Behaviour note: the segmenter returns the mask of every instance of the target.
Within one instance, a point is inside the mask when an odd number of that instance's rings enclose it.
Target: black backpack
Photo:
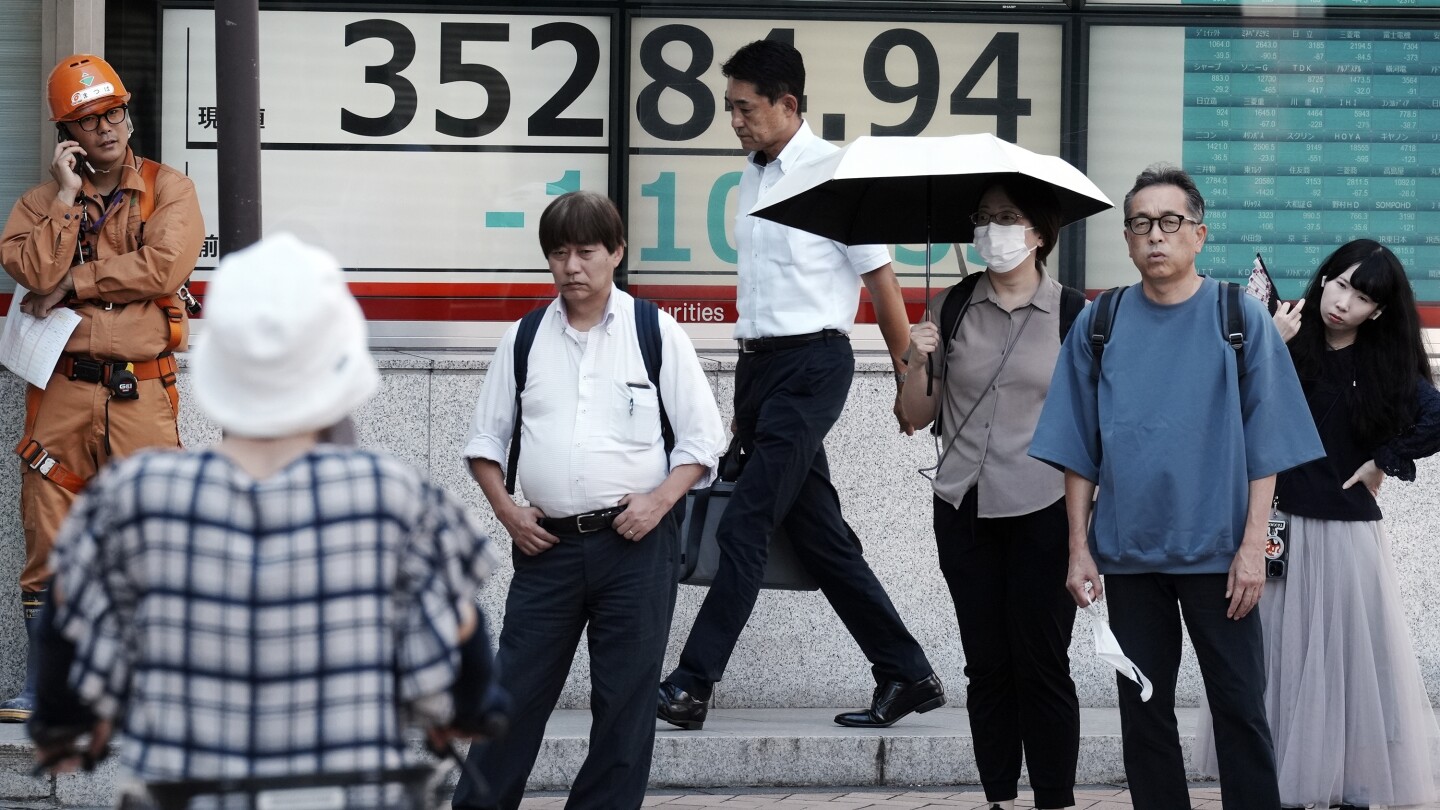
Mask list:
[[[1238,376],[1245,375],[1244,350],[1245,336],[1241,286],[1233,283],[1220,281],[1219,304],[1221,311],[1222,336],[1236,352]],[[1108,289],[1101,293],[1095,301],[1096,310],[1089,339],[1092,350],[1091,381],[1099,382],[1103,351],[1112,334],[1114,321],[1121,298],[1129,286]]]
[[[514,346],[514,371],[515,385],[514,424],[511,437],[505,483],[507,492],[513,494],[520,450],[522,415],[522,395],[528,375],[528,359],[536,334],[551,304],[547,304],[528,313],[521,319]],[[658,308],[653,302],[636,297],[634,301],[634,317],[636,324],[637,338],[650,382],[654,386],[659,404],[659,415],[666,454],[674,447],[674,437],[660,393],[659,378],[662,360],[662,338],[659,327]]]

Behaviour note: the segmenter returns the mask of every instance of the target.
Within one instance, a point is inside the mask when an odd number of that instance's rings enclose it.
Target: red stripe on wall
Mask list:
[[[373,320],[434,321],[512,321],[553,298],[553,286],[546,284],[445,284],[364,282],[349,284],[367,317]],[[721,285],[633,285],[632,291],[655,302],[682,322],[733,322],[736,318],[733,287]],[[904,289],[908,317],[914,322],[923,316],[924,290]],[[1424,328],[1440,329],[1440,304],[1428,303],[1418,306],[1421,323]],[[862,323],[874,323],[874,312],[867,293],[863,291],[857,320]],[[0,311],[7,311],[12,298],[11,293],[0,293]],[[195,282],[191,288],[203,302],[204,282]],[[1086,290],[1092,300],[1102,290]]]

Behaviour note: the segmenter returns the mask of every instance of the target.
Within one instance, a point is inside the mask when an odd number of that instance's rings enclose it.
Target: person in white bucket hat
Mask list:
[[[328,428],[338,423],[374,395],[379,383],[378,369],[368,349],[366,322],[334,259],[320,249],[305,245],[289,234],[281,234],[258,243],[223,263],[210,285],[203,335],[192,355],[195,401],[229,436],[271,438]]]
[[[324,434],[374,394],[380,378],[367,347],[366,323],[333,257],[281,234],[225,258],[209,286],[204,340],[193,356],[196,402],[225,432],[218,445],[196,451],[142,453],[101,473],[78,501],[57,542],[54,602],[41,620],[43,667],[49,667],[31,723],[42,766],[73,767],[76,736],[90,731],[89,757],[101,756],[112,722],[124,738],[120,758],[143,783],[373,771],[406,766],[406,721],[428,727],[434,744],[484,728],[489,646],[472,598],[495,564],[489,541],[471,513],[409,466],[380,452],[323,442]]]

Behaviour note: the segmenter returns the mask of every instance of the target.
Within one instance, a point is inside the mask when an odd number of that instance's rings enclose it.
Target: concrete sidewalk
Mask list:
[[[842,708],[714,710],[702,731],[687,732],[657,721],[651,784],[656,805],[681,808],[721,803],[734,808],[786,801],[778,806],[863,806],[843,797],[859,791],[870,805],[888,807],[925,806],[896,804],[892,798],[920,785],[940,788],[922,793],[935,801],[966,792],[965,785],[979,785],[966,710],[947,708],[908,717],[890,729],[853,729],[834,725],[833,718]],[[111,803],[118,770],[112,758],[94,773],[33,780],[27,774],[32,752],[20,725],[0,725],[0,806],[96,808]],[[578,771],[588,749],[589,711],[567,710],[554,713],[527,789],[534,791],[565,791]],[[1124,783],[1117,709],[1083,709],[1079,783],[1097,785]],[[1187,753],[1196,710],[1181,710],[1180,721]],[[563,806],[563,799],[538,793],[534,807]],[[984,801],[977,787],[969,789],[976,805]]]
[[[780,791],[773,789],[694,791],[650,791],[643,806],[671,810],[699,810],[706,808],[737,810],[802,810],[806,808],[837,810],[913,810],[949,808],[968,810],[989,810],[980,787],[950,787],[872,788],[820,788]],[[1131,810],[1133,805],[1128,791],[1113,785],[1091,785],[1076,787],[1076,810]],[[1192,808],[1220,810],[1220,789],[1213,784],[1194,784],[1190,792]],[[532,794],[521,802],[522,810],[560,810],[566,801],[563,793]],[[1022,790],[1015,804],[1016,810],[1028,810],[1034,806],[1029,791]]]

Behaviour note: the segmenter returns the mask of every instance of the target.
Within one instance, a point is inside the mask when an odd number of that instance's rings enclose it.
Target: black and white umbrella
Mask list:
[[[750,214],[849,244],[926,243],[927,247],[927,301],[929,284],[928,245],[935,242],[970,243],[975,229],[969,218],[990,182],[1008,175],[1021,175],[1051,186],[1060,203],[1062,226],[1112,207],[1110,200],[1081,172],[1062,158],[1039,154],[986,133],[940,137],[908,136],[863,136],[833,154],[794,167],[760,198]]]

